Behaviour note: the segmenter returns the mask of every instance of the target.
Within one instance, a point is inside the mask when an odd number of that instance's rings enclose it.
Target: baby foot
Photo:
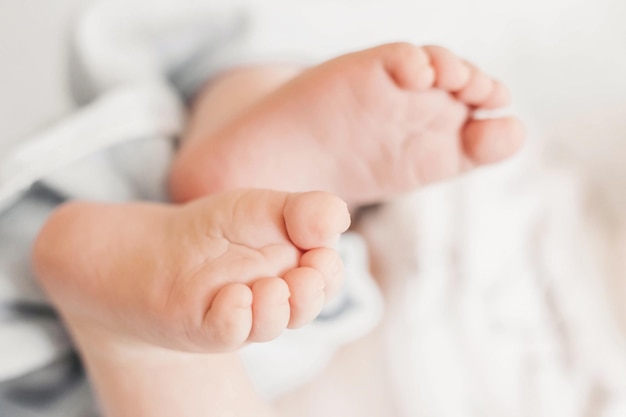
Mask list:
[[[476,109],[496,109],[509,104],[509,94],[504,86],[443,48],[437,47],[419,47],[399,42],[342,56],[305,71],[252,106],[216,133],[206,134],[202,121],[211,115],[194,114],[188,136],[171,173],[171,193],[176,201],[186,201],[213,192],[236,187],[267,187],[289,191],[323,190],[335,193],[352,204],[365,204],[457,175],[471,168],[503,160],[517,151],[523,140],[522,124],[515,118],[476,119],[472,116]]]
[[[286,328],[297,328],[313,320],[327,299],[338,289],[342,276],[340,257],[331,247],[350,222],[345,203],[332,195],[321,192],[294,194],[270,191],[244,190],[208,197],[183,206],[148,204],[109,205],[78,202],[62,207],[47,223],[37,240],[34,250],[34,264],[38,277],[74,333],[94,333],[94,329],[101,329],[120,338],[183,351],[221,352],[237,349],[247,342],[263,342],[275,338]]]

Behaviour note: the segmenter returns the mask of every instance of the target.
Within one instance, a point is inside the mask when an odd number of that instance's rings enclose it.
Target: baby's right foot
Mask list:
[[[509,103],[509,97],[505,87],[453,54],[440,47],[418,47],[408,44],[390,44],[342,56],[309,69],[266,96],[216,132],[207,133],[207,121],[213,115],[204,113],[202,93],[185,141],[172,169],[171,188],[173,199],[185,201],[215,192],[240,187],[270,188],[291,191],[324,190],[335,194],[354,205],[377,202],[396,194],[455,176],[471,168],[503,160],[516,152],[524,139],[521,124],[516,118],[476,119],[473,110],[501,108]]]
[[[113,205],[109,204],[71,203],[57,211],[42,230],[34,248],[34,265],[39,278],[74,333],[107,334],[133,342],[141,342],[181,351],[217,352],[234,350],[249,342],[263,342],[275,338],[286,328],[296,328],[308,323],[319,313],[326,299],[338,289],[342,276],[342,266],[338,255],[331,247],[350,222],[345,203],[330,194],[319,192],[296,194],[255,190],[244,190],[208,197],[183,206],[148,204]]]

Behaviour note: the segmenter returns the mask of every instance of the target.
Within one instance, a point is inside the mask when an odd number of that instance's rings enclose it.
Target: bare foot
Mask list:
[[[352,204],[368,203],[454,176],[476,166],[500,161],[516,153],[523,140],[523,128],[517,118],[473,119],[475,109],[496,109],[510,103],[506,87],[441,47],[418,47],[403,43],[386,45],[342,56],[305,71],[251,106],[216,132],[207,133],[205,120],[211,116],[197,113],[192,117],[191,127],[172,169],[171,192],[175,201],[187,201],[213,192],[239,187],[267,187],[288,191],[324,190],[335,193]]]
[[[60,208],[46,224],[37,240],[34,250],[34,265],[39,278],[74,333],[91,332],[100,329],[120,339],[188,352],[219,352],[235,350],[248,342],[262,342],[276,338],[286,327],[295,328],[308,323],[319,313],[327,297],[337,290],[342,276],[341,262],[337,253],[329,248],[350,223],[345,203],[334,196],[321,192],[294,194],[270,191],[242,190],[208,197],[183,206],[172,206],[142,203],[118,205],[77,202]]]

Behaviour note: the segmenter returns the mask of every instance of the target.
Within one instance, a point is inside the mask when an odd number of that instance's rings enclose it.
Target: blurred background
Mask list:
[[[524,118],[529,131],[530,150],[514,168],[492,171],[464,182],[427,190],[423,195],[400,202],[377,215],[373,223],[401,217],[421,238],[405,237],[400,226],[385,234],[365,227],[374,251],[386,238],[421,254],[385,260],[383,248],[372,255],[378,260],[379,274],[388,274],[404,283],[385,289],[391,319],[364,341],[342,351],[324,376],[280,402],[282,408],[300,417],[319,415],[466,417],[626,417],[626,371],[622,337],[623,321],[621,280],[624,276],[622,218],[626,204],[626,4],[625,0],[383,0],[287,1],[248,1],[258,15],[258,41],[315,60],[379,43],[399,40],[447,46],[510,85],[515,100],[513,110]],[[71,23],[82,9],[98,0],[0,0],[0,151],[72,112],[73,106],[68,88],[67,47]],[[450,253],[468,259],[456,278],[443,265]],[[587,301],[587,280],[599,282],[598,301]],[[502,241],[519,242],[506,256],[495,256]],[[450,225],[465,229],[463,245],[458,244]],[[491,275],[507,277],[497,285],[484,284]],[[449,284],[429,287],[423,284],[425,278]],[[464,212],[446,210],[450,205],[468,207]],[[452,286],[462,295],[450,296]],[[568,287],[570,280],[581,285]]]
[[[539,121],[556,121],[603,107],[622,104],[626,85],[622,77],[626,70],[626,32],[622,21],[626,15],[626,3],[620,0],[539,0],[517,1],[480,0],[474,1],[452,0],[425,1],[419,0],[372,0],[306,1],[248,1],[274,21],[264,36],[290,49],[296,45],[310,57],[321,51],[328,55],[389,40],[407,40],[419,43],[438,43],[449,47],[506,81],[514,91],[517,107],[529,112]],[[2,0],[0,18],[0,92],[1,144],[23,137],[40,125],[61,116],[70,106],[66,88],[66,58],[69,24],[81,9],[98,0],[58,0],[42,2],[35,0]],[[216,3],[228,4],[233,2],[211,0]]]

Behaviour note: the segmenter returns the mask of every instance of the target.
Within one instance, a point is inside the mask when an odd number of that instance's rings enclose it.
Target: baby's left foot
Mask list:
[[[153,346],[179,351],[207,352],[223,352],[235,350],[247,343],[268,341],[278,336],[284,329],[301,327],[314,319],[329,296],[338,290],[342,277],[341,260],[332,246],[339,235],[347,229],[350,222],[345,203],[332,195],[321,192],[296,194],[259,190],[237,190],[204,198],[183,206],[138,203],[119,205],[76,202],[63,207],[52,216],[37,239],[34,251],[34,264],[38,276],[77,339],[126,340],[134,345]]]

